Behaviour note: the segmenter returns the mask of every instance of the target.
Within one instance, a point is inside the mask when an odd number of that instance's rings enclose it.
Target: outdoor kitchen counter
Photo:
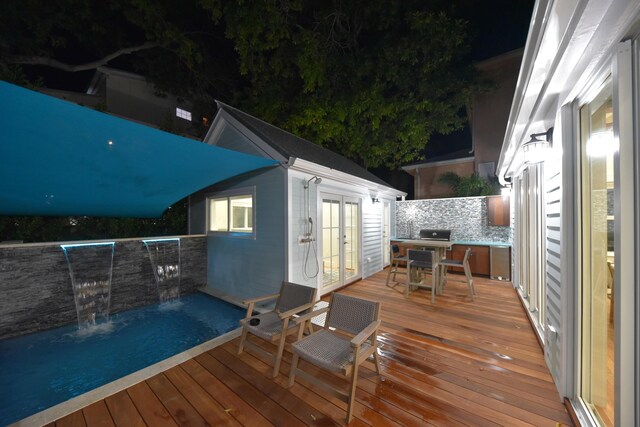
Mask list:
[[[462,260],[465,251],[469,246],[471,249],[471,255],[469,259],[469,266],[473,275],[490,276],[491,272],[490,255],[492,247],[502,247],[507,246],[511,249],[511,244],[502,242],[476,241],[431,241],[427,244],[425,240],[417,239],[392,238],[391,242],[399,244],[401,255],[405,255],[406,247],[433,246],[450,249],[444,256],[451,259]],[[450,268],[451,271],[457,271],[462,272],[462,268]]]

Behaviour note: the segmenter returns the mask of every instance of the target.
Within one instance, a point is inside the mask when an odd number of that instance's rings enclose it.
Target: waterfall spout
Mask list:
[[[97,243],[66,245],[61,246],[68,264],[77,314],[79,329],[92,327],[99,323],[109,321],[111,285],[115,241],[105,243]]]
[[[161,303],[178,300],[180,296],[180,238],[168,238],[166,239],[143,240],[148,252],[155,279],[159,297]]]

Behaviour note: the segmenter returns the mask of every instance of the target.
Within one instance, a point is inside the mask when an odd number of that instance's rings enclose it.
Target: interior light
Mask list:
[[[108,143],[109,146],[112,146],[113,145],[113,141],[111,140],[109,140]]]
[[[617,138],[616,139],[611,131],[606,131],[602,132],[598,132],[591,134],[586,144],[586,153],[589,158],[601,158],[609,156],[607,155],[612,155],[619,150],[619,142]]]

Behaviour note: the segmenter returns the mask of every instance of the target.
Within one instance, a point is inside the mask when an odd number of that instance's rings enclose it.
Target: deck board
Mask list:
[[[340,293],[382,301],[382,324],[379,334],[382,375],[376,375],[374,364],[367,360],[362,366],[357,388],[354,418],[349,426],[520,426],[571,425],[571,421],[557,392],[545,363],[543,353],[514,290],[509,283],[473,278],[478,297],[472,302],[467,294],[466,284],[450,281],[432,306],[428,289],[414,292],[405,300],[403,285],[385,287],[386,271],[341,289]],[[58,420],[55,425],[147,425],[151,426],[180,425],[306,426],[345,425],[346,404],[325,391],[299,380],[290,388],[286,387],[292,354],[285,349],[280,373],[275,379],[271,378],[271,361],[263,355],[249,351],[237,356],[238,338],[167,371]],[[346,386],[346,381],[302,362],[303,368],[335,384]],[[271,343],[259,342],[265,349],[274,350]]]

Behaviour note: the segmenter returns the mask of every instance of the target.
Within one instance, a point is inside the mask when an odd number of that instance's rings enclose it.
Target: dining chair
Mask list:
[[[310,383],[330,392],[347,403],[347,424],[352,420],[359,365],[373,355],[376,372],[380,375],[380,367],[377,349],[377,332],[380,325],[380,303],[336,293],[332,293],[328,307],[311,312],[294,320],[299,325],[298,339],[291,347],[293,356],[288,384],[290,388],[298,375]],[[300,358],[317,367],[349,379],[349,387],[347,391],[321,379],[319,375],[304,371],[297,365]],[[323,312],[327,312],[324,327],[303,338],[304,322]]]
[[[472,302],[476,294],[475,289],[473,283],[473,277],[470,270],[469,263],[469,258],[471,255],[471,248],[467,248],[464,255],[463,260],[445,259],[440,260],[440,264],[443,270],[443,286],[446,285],[447,280],[447,271],[448,267],[454,267],[463,268],[468,289]]]
[[[247,306],[247,312],[245,318],[241,320],[242,332],[238,350],[238,354],[242,353],[245,346],[257,352],[265,354],[273,359],[274,364],[272,378],[278,375],[285,343],[287,336],[295,333],[297,324],[291,321],[294,316],[304,314],[314,306],[316,295],[316,288],[283,281],[279,293],[250,299],[243,301]],[[248,339],[248,333],[278,346],[275,353],[268,352]],[[274,309],[261,314],[253,315],[255,303],[268,301],[274,299],[276,300]],[[310,321],[305,324],[311,330]]]
[[[409,299],[409,293],[412,288],[431,288],[431,303],[435,303],[435,295],[438,285],[438,273],[439,263],[435,256],[435,251],[427,250],[413,250],[409,249],[407,253],[408,260],[407,267],[407,274],[405,292],[405,298]],[[431,284],[426,284],[424,275],[427,271],[431,271]]]
[[[408,259],[404,256],[400,255],[400,250],[399,245],[395,244],[390,245],[391,253],[391,259],[390,266],[388,274],[386,281],[386,286],[389,286],[390,280],[393,274],[393,281],[396,282],[396,274],[400,273],[401,274],[406,274],[406,268],[404,273],[399,271],[399,266],[401,262],[406,263]]]

